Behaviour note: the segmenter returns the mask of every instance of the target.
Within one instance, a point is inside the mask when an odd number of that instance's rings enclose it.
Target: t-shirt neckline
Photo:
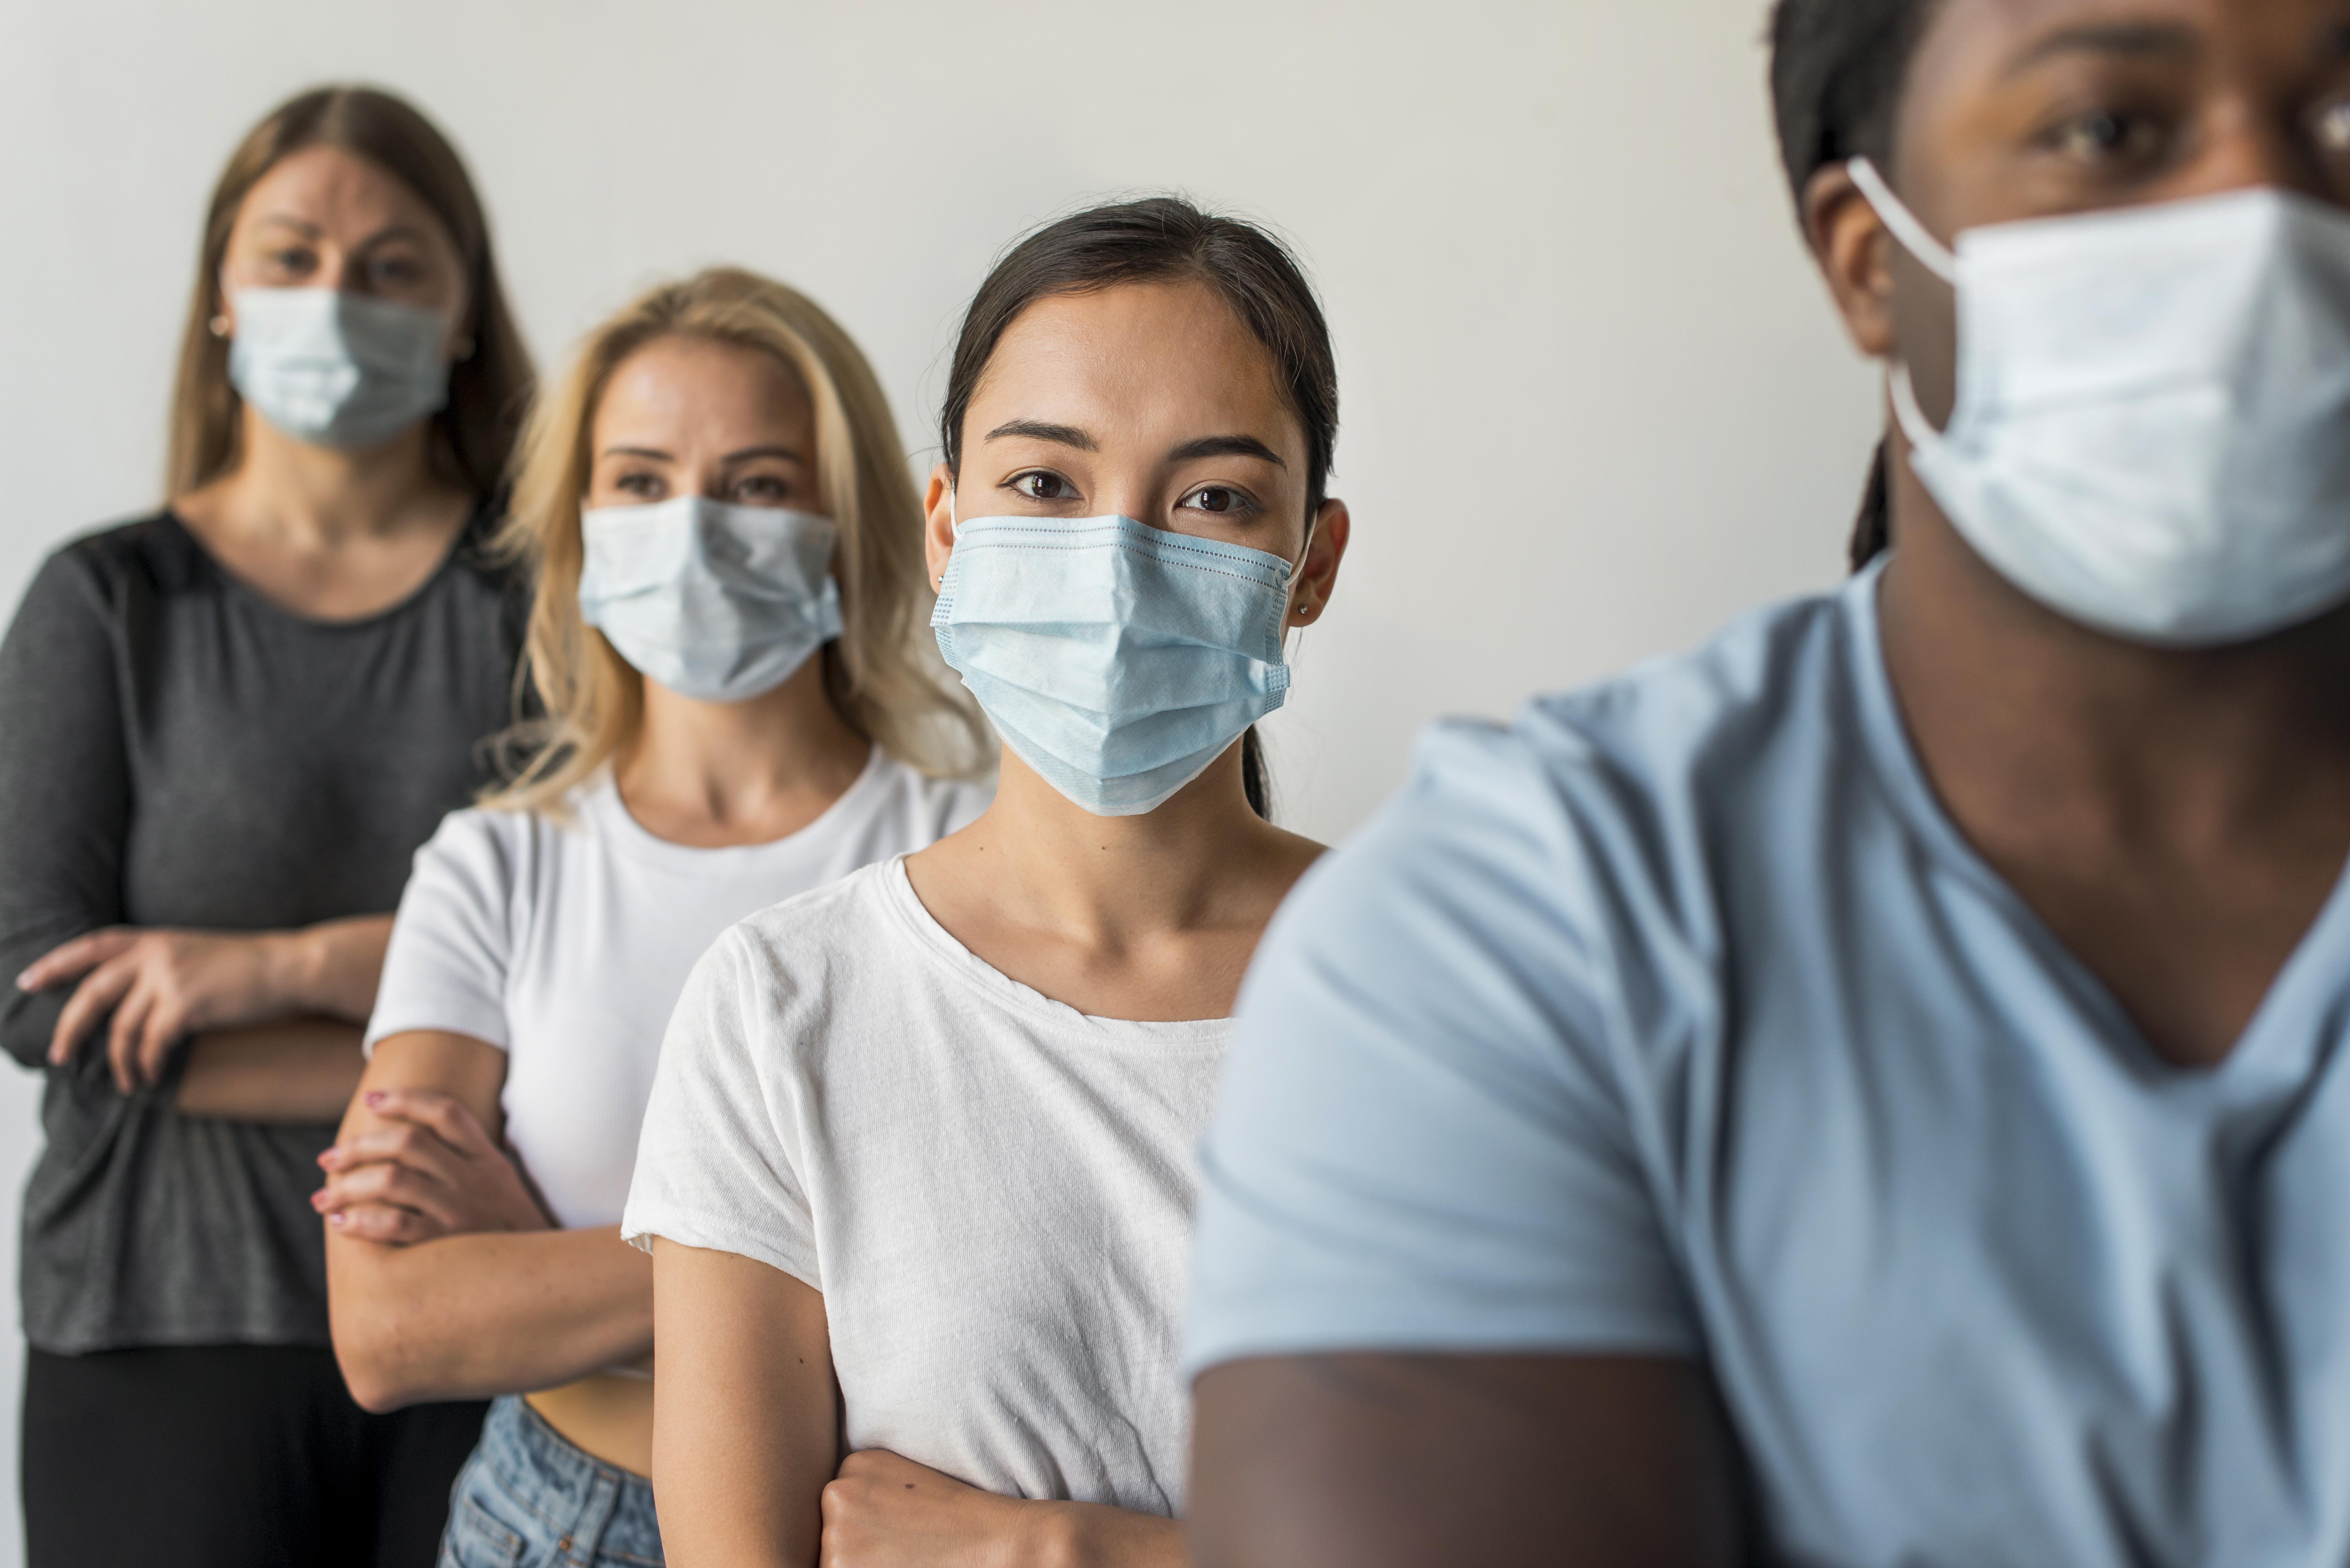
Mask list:
[[[477,504],[430,574],[404,596],[386,607],[357,618],[338,618],[308,616],[278,601],[227,565],[181,516],[174,506],[166,505],[159,514],[160,520],[174,531],[180,542],[238,597],[272,617],[302,629],[328,635],[367,632],[400,618],[425,601],[467,555],[484,524],[487,504]]]
[[[671,870],[702,876],[762,869],[769,861],[802,854],[807,845],[823,841],[881,787],[889,759],[879,744],[873,744],[858,777],[813,820],[787,836],[763,843],[713,846],[685,846],[658,836],[635,818],[619,791],[616,775],[608,767],[583,791],[578,808],[582,819],[628,857]]]
[[[2338,1002],[2343,981],[2322,971],[2330,956],[2350,949],[2350,863],[2345,865],[2324,902],[2271,983],[2227,1054],[2210,1067],[2182,1066],[2161,1055],[2109,989],[1970,843],[1941,805],[1924,771],[1893,689],[1883,649],[1877,598],[1890,554],[1873,562],[1844,586],[1837,597],[1846,629],[1848,668],[1859,704],[1863,739],[1874,768],[1906,826],[1935,857],[1990,897],[2087,1010],[2097,1013],[2106,1037],[2124,1054],[2123,1065],[2151,1086],[2168,1091],[2196,1090],[2231,1098],[2296,1088],[2314,1071],[2324,1032],[2310,1021]]]
[[[1087,1014],[1051,998],[986,963],[941,926],[912,888],[902,854],[870,868],[884,903],[928,958],[1001,1004],[1044,1023],[1092,1035],[1102,1043],[1170,1047],[1222,1048],[1229,1043],[1236,1023],[1232,1018],[1182,1021],[1141,1021]]]

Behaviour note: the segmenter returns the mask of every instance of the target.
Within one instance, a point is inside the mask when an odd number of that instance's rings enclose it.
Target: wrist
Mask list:
[[[300,929],[263,933],[254,938],[259,958],[259,981],[265,995],[258,999],[264,1012],[301,1012],[330,1011],[317,1002],[327,964],[322,943],[313,930]]]
[[[1033,1501],[1023,1504],[1023,1528],[1016,1533],[1017,1563],[1027,1568],[1086,1568],[1097,1560],[1087,1524],[1087,1510],[1061,1501]]]

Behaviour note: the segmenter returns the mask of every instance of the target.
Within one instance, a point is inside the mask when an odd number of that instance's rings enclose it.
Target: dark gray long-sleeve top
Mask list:
[[[6,979],[63,940],[109,924],[253,931],[394,910],[416,847],[486,779],[487,741],[507,720],[525,605],[520,587],[483,557],[479,518],[435,576],[401,605],[358,623],[314,623],[277,607],[224,572],[170,513],[78,539],[48,558],[0,644],[0,1046],[36,1068],[70,987],[26,995]],[[110,1085],[102,1043],[48,1076],[41,1111],[47,1144],[26,1189],[21,1265],[25,1331],[33,1346],[57,1354],[169,1345],[328,1344],[321,1226],[308,1202],[333,1127],[266,1125],[181,1116],[174,1109],[179,1062],[161,1085],[124,1097]]]

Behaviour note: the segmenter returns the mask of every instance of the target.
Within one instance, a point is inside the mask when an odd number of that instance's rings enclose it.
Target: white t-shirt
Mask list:
[[[651,1235],[763,1261],[823,1292],[850,1448],[885,1448],[1003,1496],[1085,1501],[1171,1516],[1181,1503],[1187,1410],[1176,1364],[1196,1176],[1195,1154],[1231,1033],[1231,1022],[1145,1023],[1088,1017],[1006,977],[974,956],[938,926],[893,860],[743,921],[693,971],[672,1021],[646,1121],[622,1235],[640,1243]]]
[[[712,940],[742,917],[880,860],[924,846],[972,819],[987,804],[986,786],[931,780],[877,749],[858,781],[807,827],[770,844],[718,848],[686,847],[657,837],[634,821],[608,775],[575,794],[571,824],[539,813],[473,809],[453,812],[418,854],[396,919],[366,1044],[408,1031],[439,1030],[477,1038],[509,1054],[503,1099],[508,1137],[563,1227],[584,1228],[618,1223],[663,1032],[685,978]]]

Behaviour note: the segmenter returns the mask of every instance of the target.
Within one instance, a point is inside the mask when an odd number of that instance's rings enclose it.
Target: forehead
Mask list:
[[[1303,445],[1302,432],[1288,408],[1274,356],[1211,287],[1191,280],[1119,285],[1082,294],[1048,296],[1026,306],[1005,330],[972,397],[974,435],[1010,417],[1077,425],[1106,442],[1121,433],[1150,438],[1172,430],[1187,437],[1213,427],[1218,433],[1255,433],[1273,446]]]
[[[238,215],[241,226],[279,218],[288,218],[327,230],[371,232],[393,225],[412,227],[443,243],[453,243],[431,206],[400,178],[365,158],[340,148],[314,145],[280,159],[248,192]]]
[[[1922,71],[1965,63],[1992,70],[2040,57],[2037,52],[2052,45],[2071,44],[2091,52],[2156,57],[2177,53],[2183,47],[2199,52],[2214,47],[2249,53],[2268,53],[2311,66],[2331,62],[2342,54],[2350,23],[2350,0],[1939,0],[1918,62]]]
[[[773,354],[746,345],[681,334],[667,334],[634,349],[613,369],[597,408],[597,429],[652,426],[804,425],[813,421],[812,404],[794,370]]]

